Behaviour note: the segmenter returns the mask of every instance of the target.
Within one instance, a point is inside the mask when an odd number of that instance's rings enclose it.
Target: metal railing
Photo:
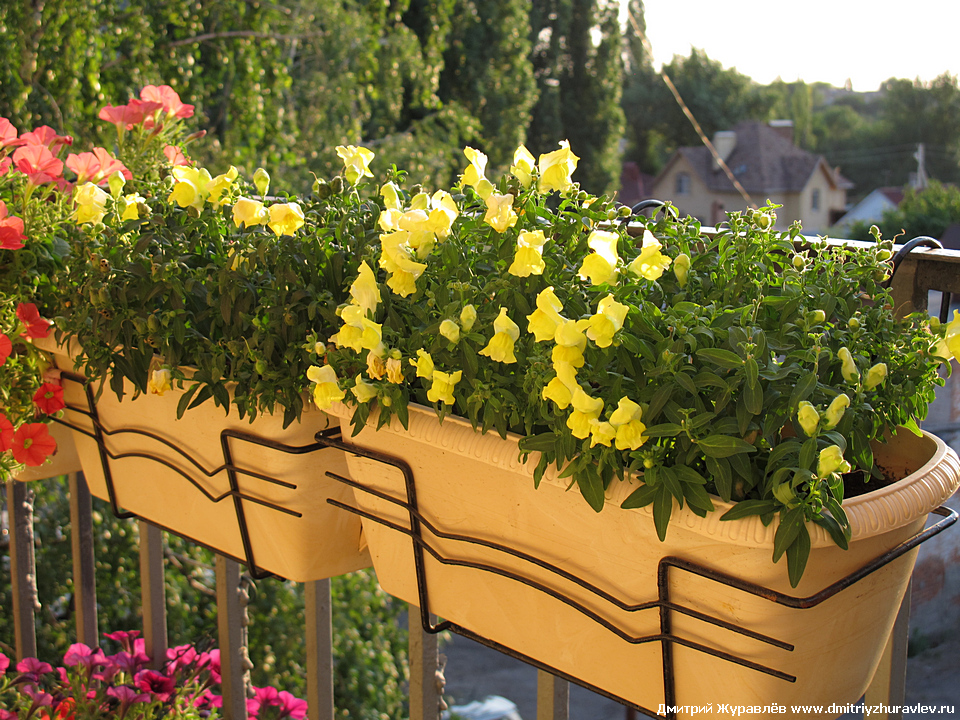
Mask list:
[[[32,499],[28,484],[9,480],[6,489],[16,651],[19,658],[37,654],[35,626],[38,603],[35,576]],[[227,720],[245,720],[245,607],[240,563],[218,555],[216,565],[219,646],[221,650],[223,713]],[[308,712],[311,720],[334,720],[331,594],[329,579],[305,584],[305,641]],[[897,259],[899,268],[892,281],[893,300],[900,314],[926,310],[929,290],[945,293],[941,315],[945,317],[950,294],[960,293],[960,252],[925,246],[927,242],[908,247]],[[91,496],[81,474],[70,475],[70,512],[77,641],[93,646],[99,645]],[[440,714],[444,681],[435,634],[421,630],[421,609],[410,605],[409,661],[410,665],[409,706],[411,720],[436,720]],[[140,519],[140,554],[143,631],[148,656],[164,658],[167,647],[166,603],[163,576],[163,532]],[[867,703],[898,707],[904,700],[910,594],[908,590],[879,668],[866,695]],[[567,720],[569,692],[567,682],[541,669],[538,674],[538,720]]]

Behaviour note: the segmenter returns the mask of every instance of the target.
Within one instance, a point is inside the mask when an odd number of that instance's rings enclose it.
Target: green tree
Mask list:
[[[900,243],[919,236],[928,236],[939,239],[948,227],[960,222],[960,188],[932,181],[923,191],[908,190],[898,208],[884,212],[882,221],[877,224],[884,238],[893,238],[899,235]],[[870,238],[869,231],[870,223],[858,223],[850,228],[849,237],[866,240]]]
[[[508,167],[518,145],[525,142],[533,106],[536,101],[536,86],[530,61],[530,23],[528,3],[516,0],[457,0],[454,10],[452,27],[444,57],[444,68],[440,78],[439,96],[445,102],[456,101],[475,117],[481,125],[480,147],[488,156],[493,167]]]
[[[555,150],[559,141],[569,140],[573,151],[581,158],[576,178],[589,192],[604,193],[615,189],[619,176],[619,143],[623,135],[624,118],[620,103],[622,88],[622,35],[618,19],[619,4],[605,0],[538,0],[533,3],[531,13],[532,60],[539,93],[528,135],[530,151],[535,155]]]

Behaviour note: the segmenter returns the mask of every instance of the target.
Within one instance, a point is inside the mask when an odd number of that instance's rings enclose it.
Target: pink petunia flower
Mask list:
[[[33,144],[20,147],[13,153],[13,162],[18,170],[28,176],[29,182],[33,185],[40,185],[53,181],[62,175],[63,167],[63,162],[54,156],[47,146],[40,144]]]
[[[138,672],[134,678],[134,685],[143,692],[150,693],[153,698],[162,702],[166,702],[174,694],[176,686],[174,679],[153,670],[144,669]]]
[[[172,166],[191,166],[191,161],[187,158],[179,147],[171,145],[167,145],[164,149],[164,154]]]
[[[18,217],[8,215],[8,211],[5,203],[0,200],[0,249],[4,249],[17,250],[23,247],[23,241],[27,239],[24,234],[24,224],[22,219]]]
[[[39,660],[33,657],[28,657],[18,662],[17,667],[18,672],[37,676],[52,672],[53,668],[50,664]]]
[[[0,676],[4,675],[10,663],[9,658],[8,658],[0,651]],[[4,416],[0,415],[4,420]]]
[[[170,86],[166,85],[159,86],[147,85],[141,91],[140,96],[142,100],[160,103],[167,114],[181,119],[192,117],[194,113],[194,105],[183,104],[179,96]]]
[[[0,148],[15,147],[22,145],[23,141],[18,138],[18,130],[11,124],[7,118],[0,117]]]
[[[115,158],[105,149],[101,147],[95,147],[92,152],[99,162],[100,166],[100,170],[101,184],[107,181],[111,174],[119,170],[127,181],[132,179],[132,173],[122,162]]]
[[[106,659],[101,649],[92,649],[84,643],[75,643],[70,646],[67,652],[64,656],[64,663],[68,666],[82,665],[88,672],[95,667],[105,665]]]
[[[48,126],[44,125],[30,132],[23,133],[20,137],[21,144],[29,146],[30,145],[42,146],[48,148],[51,153],[56,153],[63,145],[72,145],[73,141],[72,136],[60,136],[53,129]]]
[[[129,631],[118,631],[111,633],[103,633],[105,638],[112,640],[121,644],[122,649],[129,653],[134,653],[135,649],[133,644],[135,639],[139,636],[140,631],[134,630]]]

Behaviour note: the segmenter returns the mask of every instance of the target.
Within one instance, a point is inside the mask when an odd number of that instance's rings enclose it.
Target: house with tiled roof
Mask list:
[[[786,229],[793,221],[800,220],[806,233],[824,233],[846,210],[846,194],[853,184],[827,163],[823,156],[810,153],[794,145],[792,141],[793,126],[790,121],[757,122],[749,121],[737,124],[732,130],[717,132],[713,142],[720,155],[737,180],[756,205],[763,205],[768,199],[783,206],[778,212],[777,229]],[[707,225],[713,225],[725,219],[725,213],[744,209],[749,205],[705,146],[679,148],[653,182],[650,189],[652,198],[671,201],[683,214],[695,216]]]
[[[904,197],[904,187],[881,187],[875,189],[854,206],[836,222],[837,229],[841,231],[858,222],[869,223],[879,223],[882,219],[885,212],[897,209]]]

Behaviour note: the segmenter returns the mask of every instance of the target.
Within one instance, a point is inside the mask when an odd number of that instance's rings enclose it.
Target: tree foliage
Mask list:
[[[927,187],[920,191],[909,189],[898,207],[884,212],[882,220],[877,224],[883,237],[888,238],[900,237],[898,241],[902,242],[921,236],[940,238],[951,225],[960,223],[960,188],[931,181]],[[866,240],[870,239],[869,227],[873,223],[859,222],[849,228],[848,234],[850,238]]]

